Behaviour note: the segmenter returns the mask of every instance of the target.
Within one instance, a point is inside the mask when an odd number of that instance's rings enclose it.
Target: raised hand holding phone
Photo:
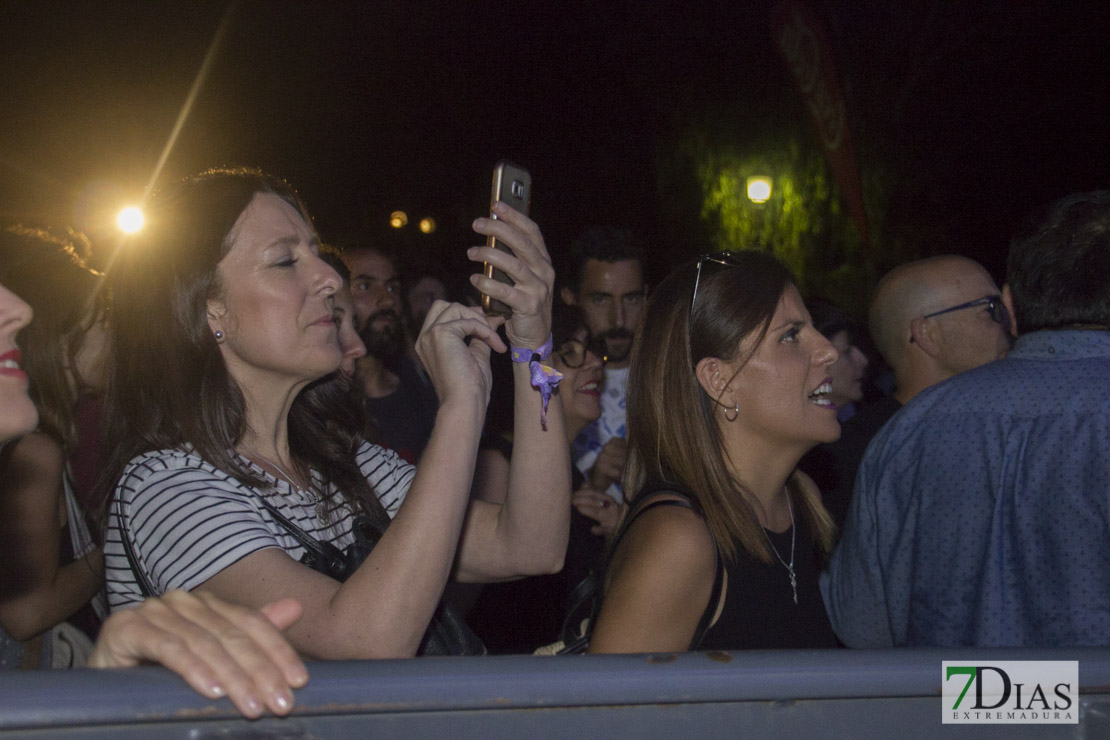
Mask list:
[[[468,257],[474,261],[485,262],[506,273],[511,280],[507,283],[479,274],[471,275],[471,282],[481,292],[507,305],[512,313],[506,324],[506,334],[511,344],[517,347],[539,348],[550,339],[554,270],[540,230],[534,222],[502,202],[498,202],[493,209],[498,218],[481,218],[474,220],[473,229],[481,234],[494,237],[511,249],[496,249],[488,247],[473,247],[468,250]]]
[[[528,216],[532,185],[530,172],[506,160],[501,160],[494,168],[492,180],[490,208],[490,218],[497,220],[494,205],[498,202],[504,203],[517,212]],[[483,291],[481,298],[481,306],[485,312],[500,315],[507,318],[513,313],[510,306]],[[508,274],[490,262],[485,262],[483,274],[488,278],[510,286],[515,283]],[[513,254],[512,248],[490,233],[487,237],[487,247]]]

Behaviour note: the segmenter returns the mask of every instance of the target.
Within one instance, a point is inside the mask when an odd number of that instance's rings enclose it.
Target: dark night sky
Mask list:
[[[801,103],[767,30],[769,2],[386,2],[245,2],[238,8],[204,86],[162,173],[160,182],[217,164],[257,164],[297,184],[327,238],[381,238],[385,214],[396,208],[434,215],[442,223],[434,242],[447,251],[469,244],[463,229],[486,206],[489,167],[502,156],[527,165],[536,177],[533,210],[554,251],[586,223],[611,222],[632,225],[660,255],[702,251],[699,244],[661,244],[660,204],[674,195],[659,191],[656,162],[674,120],[706,114],[733,123],[737,139],[777,126],[812,138]],[[1110,3],[810,1],[828,23],[848,95],[849,119],[862,162],[885,161],[896,174],[887,218],[911,224],[927,219],[942,225],[952,243],[934,248],[978,256],[997,271],[1011,230],[1034,206],[1071,191],[1110,184]],[[2,2],[0,11],[0,216],[68,221],[97,234],[96,214],[143,190],[228,4],[221,2],[98,2]]]

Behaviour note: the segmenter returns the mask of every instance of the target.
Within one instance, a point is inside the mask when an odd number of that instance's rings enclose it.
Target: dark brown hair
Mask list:
[[[715,410],[718,403],[703,390],[695,374],[696,364],[706,356],[745,363],[751,356],[740,358],[741,343],[748,338],[753,352],[765,335],[783,293],[794,282],[788,270],[775,259],[761,252],[733,252],[733,264],[726,267],[712,262],[701,273],[695,306],[690,307],[698,268],[695,262],[683,263],[652,291],[635,334],[628,385],[627,416],[629,455],[622,486],[633,498],[651,480],[674,483],[688,490],[700,506],[725,557],[735,559],[737,543],[753,557],[768,563],[774,559],[751,502],[753,496],[744,484],[729,473]],[[817,494],[801,486],[795,473],[787,483],[794,509],[805,519],[816,543],[826,552],[831,548],[834,527]]]
[[[1057,201],[1029,217],[1027,231],[1011,242],[1007,265],[1007,280],[1011,289],[1018,330],[1022,333],[1080,325],[1110,326],[1110,191],[1095,191],[1072,195]]]
[[[34,320],[21,332],[22,366],[29,375],[29,394],[39,413],[39,429],[53,438],[66,452],[71,452],[77,441],[74,407],[81,389],[81,379],[76,376],[76,361],[88,330],[105,315],[100,299],[101,275],[87,267],[76,245],[83,244],[85,237],[75,232],[55,233],[44,229],[12,224],[0,230],[0,281],[29,304],[34,312]]]

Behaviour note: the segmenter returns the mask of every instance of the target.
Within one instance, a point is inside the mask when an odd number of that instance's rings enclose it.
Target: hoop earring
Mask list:
[[[220,330],[216,330],[214,333],[214,337],[217,342],[221,342],[224,337],[224,333]]]
[[[724,417],[728,422],[732,422],[736,421],[739,415],[738,403],[734,398],[734,402],[733,415],[729,416],[727,406],[723,413]]]

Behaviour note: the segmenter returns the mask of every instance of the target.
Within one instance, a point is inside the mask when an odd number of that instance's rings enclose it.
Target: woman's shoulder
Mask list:
[[[363,473],[369,477],[376,471],[382,472],[403,473],[415,467],[403,459],[391,449],[362,440],[356,454],[356,461]]]
[[[363,475],[367,480],[383,507],[391,518],[396,514],[407,493],[415,472],[415,467],[402,459],[392,450],[363,441],[356,454],[356,461]]]
[[[646,558],[654,561],[697,570],[712,566],[715,562],[715,545],[713,537],[702,515],[690,505],[688,499],[673,492],[658,491],[652,494],[648,499],[636,502],[629,515],[633,517],[627,524],[620,544],[625,551],[639,558]]]
[[[124,476],[138,478],[143,478],[169,470],[182,470],[215,471],[215,468],[194,452],[187,449],[172,448],[168,449],[151,450],[137,455],[130,460],[124,470]]]
[[[31,432],[5,446],[0,457],[0,493],[4,500],[0,503],[9,516],[18,516],[36,511],[47,512],[55,509],[63,494],[65,470],[65,455],[62,447],[56,439],[44,432]]]
[[[697,511],[682,505],[658,505],[647,508],[641,504],[638,515],[628,524],[612,556],[606,578],[606,603],[633,604],[631,613],[654,613],[652,629],[658,629],[661,618],[665,624],[681,623],[684,631],[688,620],[691,634],[705,602],[698,601],[708,598],[717,564],[715,544],[705,521]],[[657,500],[675,500],[663,497]],[[670,614],[670,618],[659,615]]]
[[[49,466],[55,468],[62,467],[65,458],[62,446],[55,438],[42,431],[34,431],[12,441],[5,451],[8,465],[33,465],[37,467]]]
[[[117,483],[117,488],[130,493],[153,489],[171,488],[176,491],[192,489],[211,491],[236,491],[245,486],[231,475],[217,468],[189,449],[174,448],[148,451],[134,457],[126,466]]]

